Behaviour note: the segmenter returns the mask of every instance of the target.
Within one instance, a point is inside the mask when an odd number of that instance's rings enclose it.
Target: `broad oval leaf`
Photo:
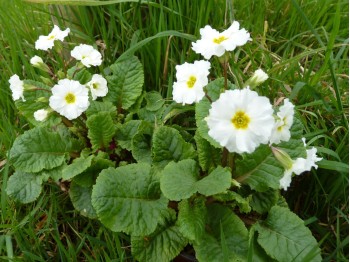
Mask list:
[[[156,228],[157,224],[164,219],[163,215],[167,208],[168,200],[162,196],[159,187],[159,181],[150,173],[151,167],[147,164],[143,163],[139,163],[115,168],[109,168],[102,171],[96,181],[92,194],[92,204],[98,216],[102,223],[113,231],[119,232],[122,231],[132,235],[146,235],[152,233]]]
[[[185,142],[179,132],[175,129],[170,127],[163,126],[155,129],[153,136],[152,143],[152,148],[153,162],[163,167],[167,164],[172,161],[179,161],[185,159],[192,159],[196,157],[196,152],[193,147],[192,144]]]
[[[143,67],[141,63],[136,56],[132,56],[127,58],[120,61],[116,61],[110,68],[112,72],[112,75],[106,77],[108,82],[109,91],[106,97],[107,100],[112,102],[117,105],[118,108],[128,109],[135,103],[142,92],[142,88],[144,81]]]
[[[96,218],[97,216],[95,211],[92,206],[91,201],[92,187],[83,187],[79,185],[76,183],[72,182],[70,185],[69,191],[69,195],[73,205],[75,209],[79,211],[81,215],[88,217],[92,219]]]
[[[10,158],[15,168],[24,172],[35,173],[45,169],[51,169],[62,165],[65,160],[67,154],[74,152],[79,152],[81,145],[74,139],[69,138],[66,134],[62,133],[49,132],[49,131],[43,128],[38,127],[28,131],[16,138],[16,139],[10,151]]]
[[[257,224],[256,228],[259,233],[258,238],[258,242],[264,249],[268,255],[277,260],[282,262],[297,261],[321,261],[320,250],[317,243],[310,230],[304,225],[304,221],[302,220],[295,214],[285,207],[273,206],[270,211],[267,218],[264,222]]]
[[[207,218],[207,209],[205,203],[207,198],[201,197],[198,198],[182,200],[178,205],[179,210],[177,224],[181,233],[190,240],[193,241],[200,239],[205,231],[205,225]]]
[[[6,190],[7,194],[22,203],[28,203],[33,201],[37,199],[41,192],[42,188],[43,177],[35,174],[20,172],[22,171],[17,171],[9,178]]]
[[[62,177],[65,181],[66,180],[70,179],[80,174],[85,171],[85,170],[91,166],[91,162],[94,156],[90,156],[86,158],[84,157],[80,157],[76,159],[69,165],[65,166],[63,170],[62,171]]]
[[[139,261],[159,261],[163,262],[170,261],[177,256],[186,245],[187,245],[188,241],[180,232],[179,227],[175,224],[176,216],[173,210],[168,211],[169,214],[166,220],[159,225],[156,230],[152,234],[145,236],[132,236],[131,241],[132,251],[132,255]]]
[[[202,237],[193,245],[196,252],[196,256],[199,261],[213,262],[222,261],[246,261],[248,246],[248,232],[244,224],[237,215],[235,215],[229,208],[216,204],[208,206],[208,218],[206,231]]]

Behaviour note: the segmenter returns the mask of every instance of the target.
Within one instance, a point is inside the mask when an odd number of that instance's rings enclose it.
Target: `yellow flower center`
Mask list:
[[[55,35],[50,35],[48,38],[48,40],[51,40],[55,38]]]
[[[284,117],[283,120],[283,125],[279,126],[277,129],[280,133],[286,125],[287,124],[286,121],[286,117]]]
[[[195,86],[196,80],[197,80],[195,76],[190,76],[188,82],[187,80],[187,84],[188,88],[193,88],[194,84]]]
[[[70,93],[68,93],[65,97],[66,102],[69,104],[71,104],[75,102],[76,98],[74,94]]]
[[[224,37],[226,36],[221,36],[217,38],[212,39],[214,40],[212,41],[217,44],[219,44],[224,41],[228,39],[229,38]]]
[[[250,122],[250,120],[249,116],[242,111],[237,111],[231,120],[232,123],[236,129],[247,129]]]
[[[94,88],[92,89],[98,89],[99,85],[97,83],[93,83],[92,87]]]

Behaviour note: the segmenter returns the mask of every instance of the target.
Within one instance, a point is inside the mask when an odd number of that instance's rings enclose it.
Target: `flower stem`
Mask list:
[[[224,147],[222,155],[221,163],[223,167],[226,167],[228,163],[228,158],[229,152],[227,148],[225,147]]]

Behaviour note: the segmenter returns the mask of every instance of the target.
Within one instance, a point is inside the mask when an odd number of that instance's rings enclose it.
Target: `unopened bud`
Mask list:
[[[268,79],[268,76],[263,70],[259,69],[255,71],[252,77],[248,79],[245,85],[245,86],[249,86],[249,87],[253,88],[258,86],[264,82]]]
[[[287,152],[286,152],[279,148],[273,147],[271,147],[272,151],[272,152],[275,157],[282,165],[286,170],[291,169],[293,165],[293,161]]]

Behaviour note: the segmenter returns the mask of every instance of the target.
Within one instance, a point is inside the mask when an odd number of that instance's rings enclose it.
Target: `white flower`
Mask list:
[[[185,63],[181,65],[176,65],[176,74],[177,82],[174,83],[173,88],[173,99],[178,103],[187,104],[191,104],[194,102],[199,102],[205,95],[203,88],[208,84],[208,79],[210,64],[208,61],[200,60],[202,61],[195,61],[193,64],[189,63]]]
[[[264,144],[268,143],[274,123],[273,112],[272,106],[267,97],[260,96],[254,91],[252,91],[248,88],[240,90],[230,90],[226,91],[220,95],[219,99],[212,103],[212,107],[209,111],[209,115],[206,119],[209,129],[209,135],[222,146],[227,148],[230,152],[245,153],[243,152],[252,153],[260,144]]]
[[[78,81],[65,79],[59,81],[57,85],[52,88],[52,95],[49,99],[49,104],[51,108],[68,119],[70,120],[74,119],[78,117],[87,109],[89,105],[89,101],[88,90],[85,86],[81,85]]]
[[[302,158],[296,158],[298,159],[292,161],[292,164],[290,168],[285,169],[284,176],[281,178],[280,183],[280,187],[286,190],[290,185],[293,173],[296,175],[300,175],[302,173],[306,171],[311,171],[311,170],[313,166],[316,170],[318,167],[315,163],[323,159],[318,157],[317,156],[317,150],[314,146],[313,148],[306,150],[307,155],[306,159]]]
[[[42,36],[44,35],[39,36],[39,38],[35,43],[35,49],[40,50],[44,50],[46,51],[54,46],[54,41],[57,40],[63,41],[65,37],[69,34],[70,30],[69,28],[68,28],[63,31],[61,31],[59,27],[55,25],[54,26],[54,27],[50,34],[47,36]]]
[[[279,112],[277,114],[277,118],[275,119],[275,123],[271,136],[270,140],[270,144],[277,144],[281,142],[282,141],[289,141],[289,140],[291,136],[290,129],[293,123],[294,111],[294,106],[290,101],[289,103],[289,99],[285,99],[284,101],[284,105],[279,108]]]
[[[49,111],[44,109],[41,109],[34,112],[34,117],[37,121],[41,122],[45,120],[46,120],[46,119],[48,115]]]
[[[99,97],[104,97],[108,93],[107,80],[102,76],[98,74],[94,74],[92,77],[91,81],[86,84],[90,89],[93,100],[96,100],[98,96]]]
[[[262,83],[268,79],[268,76],[263,70],[259,69],[257,70],[256,70],[251,78],[247,80],[246,86],[247,85],[251,86],[249,87],[254,87],[258,86]]]
[[[71,56],[78,60],[82,62],[82,64],[89,68],[91,66],[97,66],[101,65],[102,61],[102,57],[100,53],[90,45],[83,44],[79,44],[81,45],[75,47],[71,52]]]
[[[221,33],[216,30],[212,28],[208,25],[201,29],[200,30],[201,39],[192,44],[192,48],[195,52],[203,55],[205,59],[210,59],[214,55],[219,57],[223,55],[227,51],[232,51],[238,46],[244,45],[247,41],[251,40],[250,35],[245,29],[239,29],[239,23],[235,20],[230,27],[226,30]]]
[[[39,66],[39,65],[44,63],[41,57],[37,56],[35,56],[30,59],[30,63],[34,66]]]
[[[12,92],[12,97],[14,101],[19,100],[17,99],[21,98],[23,102],[26,101],[23,94],[24,88],[24,84],[22,80],[20,80],[19,76],[15,74],[16,75],[11,76],[9,80],[10,86],[10,88]]]

